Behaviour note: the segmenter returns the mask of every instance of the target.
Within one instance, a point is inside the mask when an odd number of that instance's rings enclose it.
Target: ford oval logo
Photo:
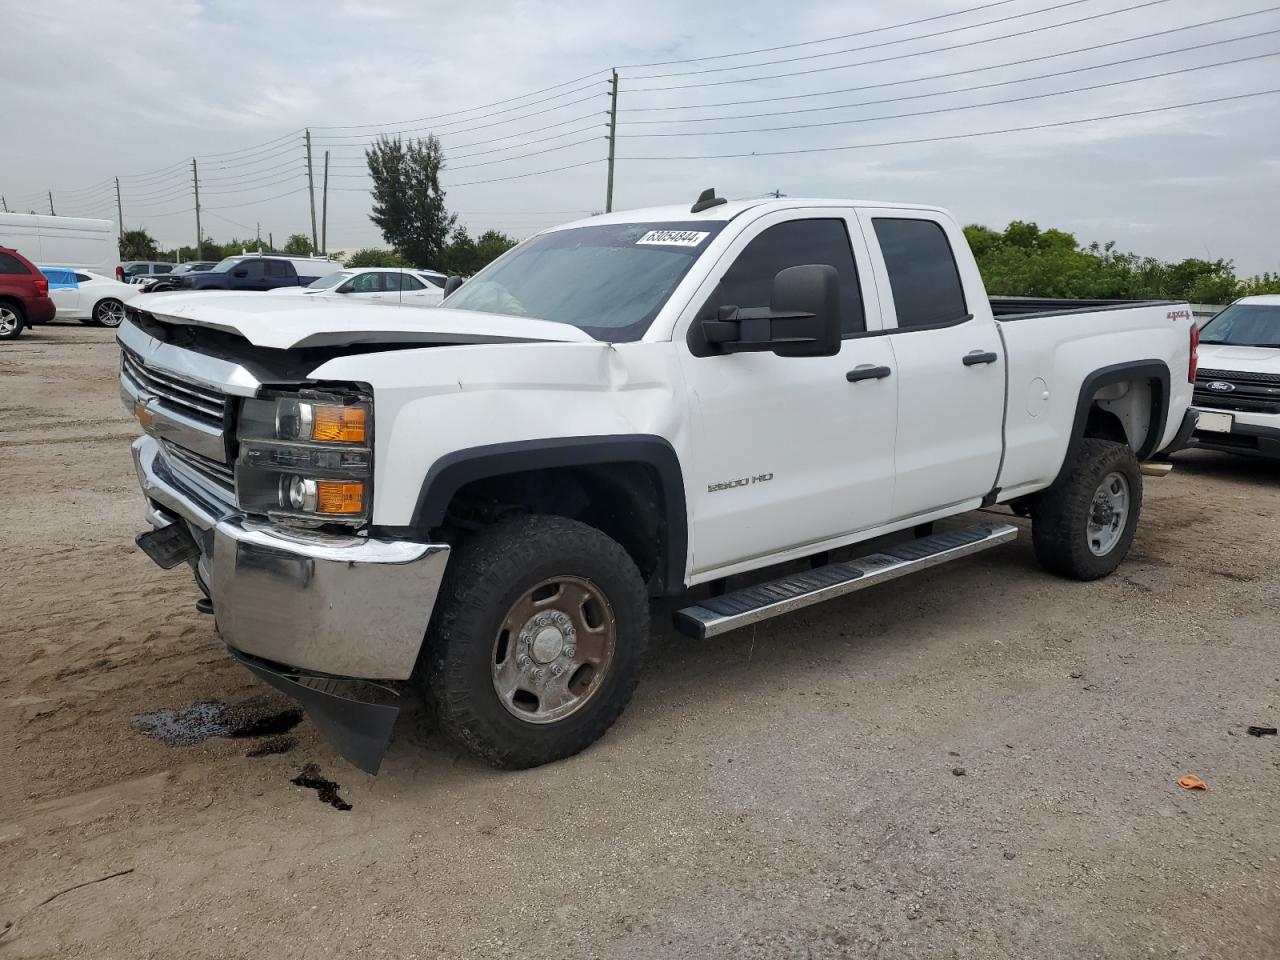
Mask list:
[[[1229,382],[1215,380],[1206,384],[1207,389],[1219,392],[1230,392],[1235,390],[1235,385]]]

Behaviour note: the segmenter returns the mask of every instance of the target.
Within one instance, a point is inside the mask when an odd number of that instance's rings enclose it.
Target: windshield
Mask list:
[[[234,267],[242,261],[245,257],[229,257],[220,261],[212,268],[211,272],[215,272],[222,273],[231,271]]]
[[[623,342],[639,339],[702,250],[723,227],[723,222],[691,222],[611,224],[576,228],[543,234],[518,246],[470,279],[444,302],[448,308],[535,318],[574,325],[600,341]]]
[[[336,286],[343,281],[354,275],[351,272],[339,271],[320,278],[307,285],[307,289],[328,289]]]
[[[1241,346],[1273,347],[1280,348],[1280,305],[1248,303],[1235,303],[1220,312],[1202,328],[1200,342],[1207,344],[1223,344]]]

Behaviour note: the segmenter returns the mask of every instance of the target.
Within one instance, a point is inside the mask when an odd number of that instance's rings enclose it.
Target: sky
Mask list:
[[[1280,9],[1263,0],[733,0],[614,2],[531,0],[466,4],[395,0],[326,1],[160,0],[144,5],[113,0],[0,0],[7,35],[0,192],[10,210],[47,212],[50,190],[57,214],[116,218],[116,176],[126,228],[144,227],[166,246],[195,242],[191,160],[197,159],[204,233],[218,239],[311,232],[304,129],[312,132],[317,217],[321,217],[323,153],[330,151],[327,241],[329,251],[386,245],[371,221],[362,149],[379,132],[441,137],[448,205],[473,234],[496,228],[517,237],[605,209],[610,69],[619,72],[614,209],[693,200],[707,186],[732,199],[782,191],[784,195],[943,204],[963,222],[994,226],[1024,219],[1162,259],[1227,257],[1242,275],[1280,269]]]

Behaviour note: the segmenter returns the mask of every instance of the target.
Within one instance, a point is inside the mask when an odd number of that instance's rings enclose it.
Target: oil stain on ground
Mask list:
[[[340,785],[323,777],[319,765],[312,763],[306,763],[299,775],[291,780],[294,785],[314,789],[318,792],[319,799],[341,811],[349,811],[353,806],[341,798],[337,792]]]
[[[233,705],[217,702],[200,702],[181,710],[165,709],[133,718],[140,731],[170,746],[190,746],[212,738],[274,737],[289,731],[302,720],[302,709],[292,705],[281,707],[279,700],[261,697]],[[283,748],[263,752],[284,752]]]

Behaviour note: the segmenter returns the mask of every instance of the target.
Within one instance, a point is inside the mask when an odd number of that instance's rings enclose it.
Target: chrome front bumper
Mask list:
[[[408,680],[414,668],[448,560],[449,545],[322,534],[302,529],[290,530],[245,518],[175,474],[163,456],[158,440],[146,435],[134,442],[132,450],[139,479],[147,501],[147,519],[156,527],[185,521],[201,550],[197,573],[210,595],[220,636],[234,650],[294,671],[373,680]]]

